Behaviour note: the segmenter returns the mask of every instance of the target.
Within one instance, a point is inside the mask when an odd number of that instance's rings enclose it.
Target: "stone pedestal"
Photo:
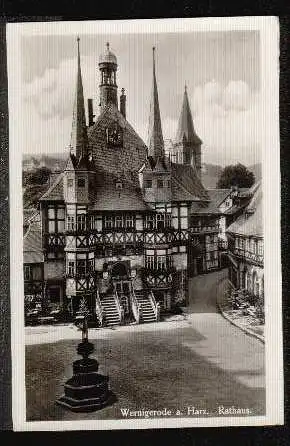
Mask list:
[[[58,404],[74,412],[86,412],[98,410],[109,404],[113,398],[113,394],[109,389],[109,377],[97,373],[99,364],[95,359],[89,358],[89,355],[93,352],[94,348],[93,344],[84,339],[78,346],[77,353],[84,357],[80,360],[73,361],[73,376],[67,380],[64,386],[64,395],[57,400]]]

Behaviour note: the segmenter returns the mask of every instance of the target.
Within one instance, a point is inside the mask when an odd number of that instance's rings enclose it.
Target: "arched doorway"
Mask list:
[[[112,265],[111,276],[113,280],[122,280],[123,278],[126,279],[128,278],[128,270],[127,265],[123,262],[118,262]]]

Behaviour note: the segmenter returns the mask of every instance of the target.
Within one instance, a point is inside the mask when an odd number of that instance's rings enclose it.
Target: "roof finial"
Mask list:
[[[187,92],[187,85],[185,81],[185,85],[184,89],[185,87],[185,92]]]
[[[109,49],[110,45],[109,42],[106,43],[107,50],[109,53]]]

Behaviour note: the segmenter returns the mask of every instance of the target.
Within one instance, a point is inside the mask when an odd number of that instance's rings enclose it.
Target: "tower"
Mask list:
[[[190,164],[195,167],[200,178],[201,172],[201,146],[202,142],[196,133],[194,128],[193,121],[188,97],[187,88],[185,84],[185,87],[182,106],[178,124],[174,147],[176,162],[184,164]]]
[[[167,202],[171,200],[171,179],[170,164],[165,155],[164,144],[161,121],[156,75],[155,52],[155,47],[153,47],[153,79],[150,104],[149,124],[148,135],[148,158],[147,162],[139,172],[141,175],[141,181],[144,193],[145,200],[149,202]]]
[[[110,103],[118,107],[117,88],[116,79],[117,63],[117,59],[113,52],[111,52],[109,47],[109,43],[107,43],[105,52],[101,55],[99,59],[100,81],[99,90],[100,88],[100,103],[99,103],[101,113]]]
[[[81,298],[85,297],[89,308],[92,304],[92,295],[94,287],[94,252],[90,252],[86,234],[89,226],[88,215],[88,207],[90,199],[90,186],[93,182],[95,174],[92,157],[88,153],[88,142],[81,71],[80,60],[79,37],[77,40],[77,71],[76,98],[74,104],[70,148],[70,153],[68,157],[64,171],[63,182],[64,201],[66,209],[65,216],[65,231],[66,235],[65,239],[66,277],[66,294],[71,303],[71,307],[74,313],[78,310]]]
[[[158,156],[162,158],[165,156],[164,145],[161,122],[158,93],[156,77],[155,58],[155,47],[153,47],[153,79],[151,95],[150,108],[149,120],[148,139],[148,157],[152,159],[156,164]]]

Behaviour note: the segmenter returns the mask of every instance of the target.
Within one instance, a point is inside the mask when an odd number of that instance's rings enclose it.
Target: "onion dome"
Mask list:
[[[103,55],[102,53],[99,59],[99,64],[108,63],[117,65],[117,59],[115,55],[110,49],[109,43],[107,41],[105,53],[104,51]]]

